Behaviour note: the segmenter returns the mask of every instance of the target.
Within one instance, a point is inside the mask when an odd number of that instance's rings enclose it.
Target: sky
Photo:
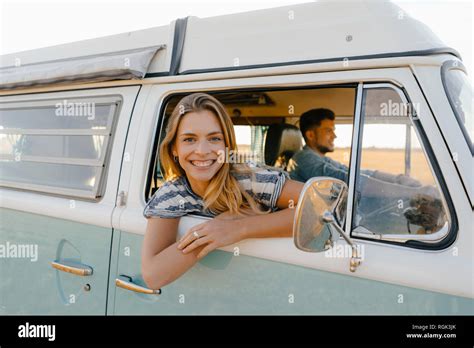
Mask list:
[[[175,19],[189,16],[208,17],[302,3],[311,1],[293,0],[201,0],[197,1],[187,0],[80,0],[27,1],[23,0],[0,0],[0,55],[125,32],[168,24]],[[472,1],[422,0],[395,0],[394,2],[411,16],[427,24],[446,44],[460,52],[472,83],[473,69],[473,15],[474,7]],[[338,142],[343,141],[347,136],[340,136]]]

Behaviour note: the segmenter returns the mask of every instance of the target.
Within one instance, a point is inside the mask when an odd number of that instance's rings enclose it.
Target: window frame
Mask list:
[[[443,207],[447,215],[448,228],[444,234],[438,233],[444,229],[432,234],[428,235],[400,234],[381,235],[370,232],[357,231],[357,227],[354,228],[355,190],[356,178],[359,177],[362,146],[362,133],[364,124],[363,105],[363,94],[365,90],[379,88],[390,88],[397,92],[404,104],[413,105],[406,90],[402,87],[390,82],[378,81],[376,82],[361,82],[358,88],[356,100],[357,103],[354,124],[354,132],[352,148],[356,149],[354,152],[354,170],[350,171],[348,206],[347,216],[346,221],[351,221],[346,226],[346,231],[352,238],[357,239],[397,245],[418,249],[435,250],[441,250],[446,248],[453,243],[456,238],[457,232],[457,221],[452,201],[443,176],[438,163],[418,117],[417,116],[413,107],[409,107],[408,119],[416,135],[429,166],[434,179],[442,196],[442,201]]]
[[[447,78],[448,73],[452,70],[458,70],[462,72],[467,76],[467,71],[465,67],[461,61],[455,60],[450,60],[444,62],[441,68],[441,79],[444,91],[450,106],[453,112],[458,123],[467,145],[470,150],[472,156],[474,153],[474,139],[471,138],[467,129],[464,123],[463,123],[451,97],[447,84]]]
[[[118,120],[123,102],[122,96],[118,95],[108,95],[102,96],[94,95],[77,97],[60,97],[48,99],[34,100],[26,100],[0,103],[0,110],[11,110],[18,109],[25,110],[43,108],[54,108],[57,103],[66,99],[70,102],[80,103],[83,102],[94,103],[95,106],[102,105],[111,106],[108,116],[106,129],[102,130],[86,129],[37,129],[33,128],[17,129],[2,129],[1,134],[58,136],[69,135],[101,135],[105,137],[102,152],[99,159],[83,159],[71,157],[61,159],[61,158],[42,156],[21,156],[21,161],[30,162],[54,164],[75,165],[98,168],[97,179],[91,191],[71,188],[64,188],[46,185],[31,183],[22,183],[0,179],[0,187],[4,187],[17,190],[25,190],[58,195],[68,198],[79,198],[96,202],[100,200],[103,196],[106,184],[106,174],[108,170],[113,140]],[[11,156],[0,156],[0,159],[10,159]]]
[[[299,86],[281,87],[271,86],[249,87],[244,88],[240,87],[232,87],[219,89],[211,88],[191,89],[183,91],[179,90],[173,90],[163,95],[160,99],[157,109],[157,122],[154,129],[154,136],[151,154],[148,160],[148,164],[147,175],[142,196],[146,205],[151,198],[150,192],[153,180],[158,179],[163,179],[162,175],[155,177],[155,173],[159,164],[159,153],[158,144],[160,144],[165,130],[165,120],[164,113],[170,100],[174,97],[179,96],[183,96],[198,92],[209,93],[213,94],[221,92],[258,92],[281,91],[292,91],[312,89],[343,88],[353,88],[355,93],[354,104],[356,104],[358,82],[353,81],[341,83],[310,84]],[[191,216],[201,218],[208,218],[203,216],[195,214],[188,214]],[[278,118],[283,116],[274,116]],[[349,170],[351,168],[349,162]],[[160,169],[159,173],[162,174]]]

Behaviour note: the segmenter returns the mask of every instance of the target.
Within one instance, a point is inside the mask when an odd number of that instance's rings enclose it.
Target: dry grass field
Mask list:
[[[401,149],[373,149],[369,148],[363,150],[362,157],[362,161],[361,165],[362,169],[378,170],[397,175],[404,173],[405,163],[404,165],[405,152]],[[411,171],[410,176],[418,180],[423,184],[434,184],[432,174],[424,154],[421,150],[413,150],[411,156]],[[350,150],[349,148],[338,149],[337,150],[327,155],[332,158],[347,165],[349,164]]]

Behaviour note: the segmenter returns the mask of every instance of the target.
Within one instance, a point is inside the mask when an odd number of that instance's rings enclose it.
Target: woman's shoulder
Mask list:
[[[199,212],[202,208],[202,202],[198,201],[187,189],[184,177],[178,177],[171,180],[165,181],[152,196],[148,202],[144,210],[143,215],[147,218],[156,216],[164,218],[174,218],[183,216],[191,212]]]
[[[234,177],[239,181],[271,182],[282,176],[288,178],[289,178],[289,174],[285,171],[281,169],[254,162],[248,162],[244,164],[234,165],[233,169],[231,172]]]
[[[277,168],[267,166],[262,164],[252,163],[247,163],[244,165],[235,166],[234,170],[231,172],[238,182],[241,188],[253,196],[258,201],[268,207],[275,208],[277,200],[280,195],[285,182],[289,178],[289,174],[286,172]]]

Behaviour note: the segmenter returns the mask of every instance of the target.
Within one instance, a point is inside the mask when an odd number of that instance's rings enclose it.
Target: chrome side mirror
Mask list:
[[[317,177],[309,180],[304,186],[296,209],[293,228],[294,244],[298,249],[309,252],[320,252],[325,251],[333,247],[334,244],[341,235],[352,248],[352,255],[350,263],[350,269],[353,273],[360,263],[361,259],[356,246],[341,228],[344,224],[348,190],[346,183],[338,179],[326,177]]]

